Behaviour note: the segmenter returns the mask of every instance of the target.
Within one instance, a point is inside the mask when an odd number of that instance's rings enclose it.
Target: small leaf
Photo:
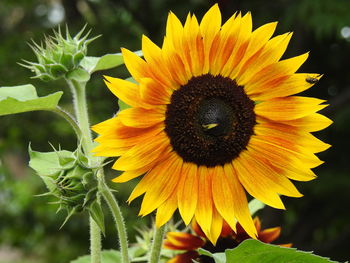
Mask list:
[[[105,234],[104,216],[102,209],[100,205],[97,201],[94,201],[88,208],[90,216],[91,216],[99,227],[104,236]]]
[[[89,81],[90,77],[90,75],[86,70],[81,68],[78,68],[66,74],[66,78],[78,81],[79,82],[85,82]]]
[[[120,252],[115,250],[103,250],[101,254],[101,263],[120,263],[122,262]],[[90,255],[86,255],[81,257],[80,257],[70,262],[71,263],[89,263],[91,262]]]
[[[0,87],[0,116],[13,114],[32,111],[41,110],[51,110],[55,109],[63,93],[62,91],[57,92],[43,97],[38,97],[35,87],[32,85],[28,84],[26,85],[17,86],[9,87]]]
[[[250,213],[252,216],[258,211],[264,208],[265,206],[265,204],[260,201],[256,199],[254,199],[250,201],[248,205]]]
[[[84,57],[82,61],[80,62],[80,66],[84,68],[87,72],[92,73],[98,71],[105,70],[117,67],[118,66],[124,64],[124,59],[123,61],[122,53],[117,53],[113,54],[107,54],[100,57],[94,57],[88,56]],[[142,51],[133,52],[139,56],[142,56]]]
[[[310,252],[299,251],[294,248],[287,248],[275,245],[268,244],[255,240],[249,239],[241,243],[237,248],[233,249],[229,249],[225,251],[227,263],[235,262],[254,263],[258,262],[261,263],[269,263],[273,262],[284,263],[335,263],[335,261],[332,261],[326,258],[315,255]]]

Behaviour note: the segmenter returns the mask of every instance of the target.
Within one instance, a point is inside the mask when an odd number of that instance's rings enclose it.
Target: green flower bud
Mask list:
[[[32,78],[38,78],[44,81],[48,81],[66,77],[68,73],[80,68],[80,63],[87,53],[87,45],[98,37],[88,39],[90,32],[89,30],[82,38],[86,25],[77,35],[72,38],[67,28],[65,37],[63,37],[60,28],[56,31],[54,31],[54,36],[45,37],[44,43],[40,45],[34,42],[30,45],[37,58],[37,62],[31,62],[23,60],[26,64],[19,64],[29,69],[36,75]]]
[[[52,152],[38,152],[34,151],[29,148],[30,160],[29,166],[34,169],[43,180],[48,188],[48,192],[42,195],[48,195],[56,197],[54,204],[59,204],[58,210],[67,210],[67,217],[63,224],[63,226],[73,214],[87,210],[100,227],[102,231],[104,231],[103,214],[97,199],[98,191],[98,182],[95,173],[96,168],[89,167],[88,159],[79,147],[75,152],[61,150]]]

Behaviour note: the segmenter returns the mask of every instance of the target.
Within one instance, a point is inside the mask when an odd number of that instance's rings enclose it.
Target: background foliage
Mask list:
[[[305,196],[301,200],[284,198],[287,209],[286,213],[266,208],[260,216],[265,227],[282,225],[283,229],[281,242],[293,242],[294,247],[305,250],[314,250],[316,254],[329,257],[335,260],[344,261],[350,258],[348,247],[350,242],[349,205],[350,176],[349,172],[350,90],[349,58],[350,54],[350,0],[281,0],[269,1],[247,0],[235,1],[223,0],[219,2],[225,20],[237,10],[251,11],[255,28],[267,22],[278,21],[277,33],[295,31],[285,57],[295,56],[310,50],[311,56],[300,71],[321,73],[325,75],[319,83],[305,94],[327,100],[331,105],[322,112],[335,122],[330,128],[318,133],[319,137],[334,146],[319,157],[326,162],[314,172],[320,177],[313,181],[297,185]],[[27,147],[30,140],[34,150],[50,151],[49,141],[54,145],[61,144],[62,149],[73,150],[76,146],[73,131],[64,121],[46,112],[35,112],[0,118],[0,263],[11,262],[65,262],[88,252],[88,224],[85,216],[75,216],[59,231],[65,215],[55,214],[56,206],[46,204],[51,200],[34,197],[44,191],[44,186],[28,167]],[[119,52],[122,46],[136,51],[141,48],[141,35],[146,34],[158,44],[162,42],[168,10],[172,10],[183,22],[189,10],[201,17],[214,2],[201,0],[44,0],[0,0],[0,86],[18,85],[27,83],[31,73],[17,64],[21,59],[34,60],[34,55],[26,43],[33,39],[38,42],[59,24],[67,24],[74,35],[86,22],[92,30],[92,35],[103,35],[89,46],[89,55],[95,56]],[[117,102],[102,82],[102,74],[97,73],[88,84],[88,98],[93,124],[111,117],[118,109]],[[150,220],[137,218],[137,201],[129,208],[124,204],[130,191],[130,184],[113,185],[118,191],[117,196],[122,205],[128,226],[130,239],[134,242],[135,228]],[[63,90],[62,106],[70,101],[70,93],[61,81],[46,83],[33,79],[29,81],[36,86],[40,97],[58,90]],[[124,67],[101,73],[113,76],[129,77]],[[116,239],[111,234],[103,241],[106,249],[115,247]],[[109,225],[107,220],[107,233],[116,233]],[[115,172],[111,171],[108,177],[116,177]]]

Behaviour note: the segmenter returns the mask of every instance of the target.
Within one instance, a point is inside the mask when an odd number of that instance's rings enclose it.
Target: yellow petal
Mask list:
[[[245,52],[244,56],[237,66],[237,71],[236,69],[237,75],[236,80],[240,85],[243,81],[242,80],[247,75],[251,74],[251,70],[257,69],[257,63],[253,63],[260,57],[260,54],[264,52],[264,47],[273,34],[277,25],[277,22],[273,22],[264,25],[252,32],[247,49]],[[238,70],[239,67],[239,72]]]
[[[260,87],[258,92],[258,90],[255,91],[256,93],[249,94],[249,97],[256,101],[261,101],[270,99],[278,97],[283,97],[296,94],[308,89],[314,85],[314,84],[306,82],[306,78],[310,77],[318,79],[322,76],[318,74],[296,73],[289,77],[285,77],[274,79]]]
[[[121,100],[129,105],[133,107],[138,107],[151,108],[151,105],[144,104],[140,96],[140,92],[139,87],[138,85],[123,79],[109,77],[105,75],[105,83],[112,93]]]
[[[113,169],[124,171],[131,170],[135,170],[143,167],[153,162],[158,160],[161,156],[163,154],[170,151],[169,140],[166,135],[162,136],[158,136],[154,137],[143,144],[137,144],[127,152],[120,157],[113,166]]]
[[[120,119],[121,123],[127,126],[138,128],[145,128],[153,126],[164,121],[165,119],[165,112],[166,108],[162,106],[155,106],[151,109],[135,108],[129,108],[122,111],[118,113],[118,118]]]
[[[177,186],[181,176],[182,163],[183,163],[182,159],[178,157],[174,152],[170,156],[170,162],[173,162],[169,166],[167,170],[162,173],[156,169],[154,169],[151,171],[158,174],[157,180],[148,186],[148,188],[143,199],[140,211],[140,215],[144,216],[150,213],[156,209],[169,198],[171,194],[176,195],[175,189]]]
[[[267,66],[277,62],[281,57],[285,51],[291,38],[292,34],[287,32],[286,34],[280,35],[273,38],[266,43],[265,46],[254,55],[254,59],[248,61],[244,64],[240,70],[240,72],[237,76],[237,81],[239,85],[244,85],[249,95],[250,90],[256,87],[258,88],[262,85],[256,85],[255,82],[248,81],[257,73]]]
[[[306,131],[311,132],[319,131],[326,128],[331,125],[333,121],[326,117],[318,113],[314,113],[307,116],[297,119],[293,120],[283,121],[283,123],[300,128]]]
[[[174,193],[170,195],[170,196],[165,202],[158,207],[156,217],[156,227],[160,227],[170,220],[170,219],[177,208],[177,198],[175,193]]]
[[[152,185],[158,180],[159,176],[159,175],[166,174],[168,171],[170,166],[174,163],[174,159],[168,154],[166,154],[159,162],[150,169],[149,169],[148,173],[144,176],[134,189],[128,199],[129,203],[135,199],[136,198],[143,194],[149,189],[150,185]]]
[[[142,38],[142,48],[143,54],[151,72],[152,72],[152,77],[157,80],[165,86],[169,87],[173,85],[174,84],[174,80],[172,79],[166,64],[163,58],[162,54],[162,50],[150,40],[147,36],[143,35]]]
[[[212,197],[212,191],[211,187],[212,181],[212,174],[206,166],[199,166],[198,171],[198,187],[199,185],[198,194],[198,201],[195,214],[195,217],[197,221],[204,233],[208,236],[210,232],[212,220],[212,208],[213,204]]]
[[[134,79],[135,79],[138,83],[141,78],[150,76],[149,67],[147,63],[141,58],[133,52],[124,48],[121,49],[124,61],[124,62],[128,70]]]
[[[213,215],[210,232],[209,233],[208,238],[212,243],[214,245],[216,244],[217,240],[221,233],[223,224],[223,219],[217,210],[213,206]]]
[[[249,194],[255,198],[272,207],[279,209],[285,209],[285,208],[278,194],[272,189],[268,182],[263,180],[259,181],[256,179],[254,166],[255,164],[247,161],[246,154],[242,154],[245,152],[242,152],[239,157],[236,158],[233,162],[233,166],[237,172],[238,177],[240,181]]]
[[[249,210],[247,201],[246,194],[241,184],[237,175],[236,169],[230,164],[226,164],[224,167],[224,171],[225,175],[228,179],[233,196],[234,206],[234,210],[235,216],[237,220],[251,238],[256,238],[257,234],[257,230],[256,229]],[[236,231],[236,227],[233,228],[233,230]]]
[[[92,126],[91,129],[97,133],[99,133],[99,134],[108,132],[111,128],[112,127],[116,127],[120,125],[120,120],[116,117],[112,117],[114,118],[111,118],[99,123]]]
[[[268,65],[255,74],[250,78],[243,81],[239,81],[238,84],[245,86],[245,90],[249,95],[253,89],[257,93],[259,88],[259,87],[263,86],[270,81],[281,77],[290,75],[296,72],[299,68],[306,60],[308,57],[308,53],[307,53],[291,58],[287,59]]]
[[[328,105],[320,105],[318,104],[325,102],[322,100],[314,98],[293,96],[291,97],[286,97],[278,98],[262,102],[256,105],[254,110],[256,114],[265,118],[275,121],[284,121],[296,119],[301,118],[314,113],[326,107]]]
[[[170,100],[172,92],[172,90],[170,87],[166,87],[157,81],[151,78],[142,78],[140,81],[140,90],[141,98],[147,103],[155,105],[170,104]]]
[[[123,183],[131,180],[140,176],[144,174],[151,169],[152,165],[148,165],[141,168],[134,170],[129,170],[124,172],[119,176],[112,179],[113,182],[118,183]],[[116,169],[114,168],[112,167],[112,169]]]
[[[182,178],[178,186],[177,194],[179,209],[180,214],[185,224],[188,225],[192,219],[196,210],[198,198],[198,184],[197,165],[191,163],[185,162],[184,164],[183,162]]]
[[[209,58],[210,52],[214,39],[219,32],[220,31],[221,23],[221,13],[218,4],[214,4],[203,17],[200,24],[200,31],[203,38],[204,50],[204,57],[203,74],[205,74],[209,72]]]
[[[236,229],[235,211],[234,213],[235,204],[235,200],[236,196],[234,196],[233,192],[234,183],[231,181],[235,179],[232,175],[232,171],[229,175],[227,170],[224,171],[223,166],[215,166],[214,177],[212,181],[213,198],[215,206],[218,211],[224,219],[230,226],[232,229]]]

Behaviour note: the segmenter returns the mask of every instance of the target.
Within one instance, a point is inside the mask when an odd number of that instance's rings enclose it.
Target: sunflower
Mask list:
[[[183,253],[177,255],[169,260],[167,263],[192,263],[194,260],[201,263],[211,263],[215,261],[209,257],[201,255],[196,251],[198,248],[202,248],[212,253],[224,252],[227,249],[231,249],[236,247],[245,240],[250,238],[249,236],[238,222],[234,233],[233,229],[224,221],[223,223],[221,232],[216,244],[215,246],[210,242],[201,229],[197,222],[193,219],[192,226],[193,234],[181,232],[167,232],[167,238],[164,242],[164,247],[171,250],[179,251],[183,251]],[[257,239],[265,243],[271,243],[277,239],[280,235],[281,231],[281,227],[275,227],[266,229],[262,229],[259,217],[254,217],[254,223],[257,233]],[[291,247],[291,243],[286,244],[280,244],[280,246]]]
[[[136,83],[114,77],[106,77],[106,84],[113,94],[132,107],[121,111],[114,117],[94,126],[93,130],[100,135],[96,140],[100,145],[93,150],[97,156],[111,157],[120,156],[112,168],[124,172],[113,182],[122,183],[143,175],[141,180],[129,196],[129,202],[144,194],[139,215],[144,216],[156,210],[156,224],[158,228],[168,221],[177,208],[185,224],[195,218],[207,237],[214,243],[220,234],[224,219],[233,230],[237,220],[250,237],[256,237],[257,232],[248,209],[246,193],[274,208],[285,209],[280,196],[302,197],[290,180],[306,181],[314,179],[315,175],[311,169],[323,163],[315,154],[330,147],[310,134],[331,125],[331,121],[316,112],[326,107],[323,100],[292,95],[310,88],[321,76],[317,74],[295,73],[308,57],[308,53],[288,59],[280,60],[293,34],[289,33],[272,37],[277,23],[268,23],[252,31],[252,14],[235,14],[222,25],[219,5],[214,5],[204,16],[200,23],[194,15],[188,14],[184,26],[173,13],[169,13],[164,40],[161,49],[146,36],[142,37],[143,59],[127,49],[121,49],[125,64]]]

